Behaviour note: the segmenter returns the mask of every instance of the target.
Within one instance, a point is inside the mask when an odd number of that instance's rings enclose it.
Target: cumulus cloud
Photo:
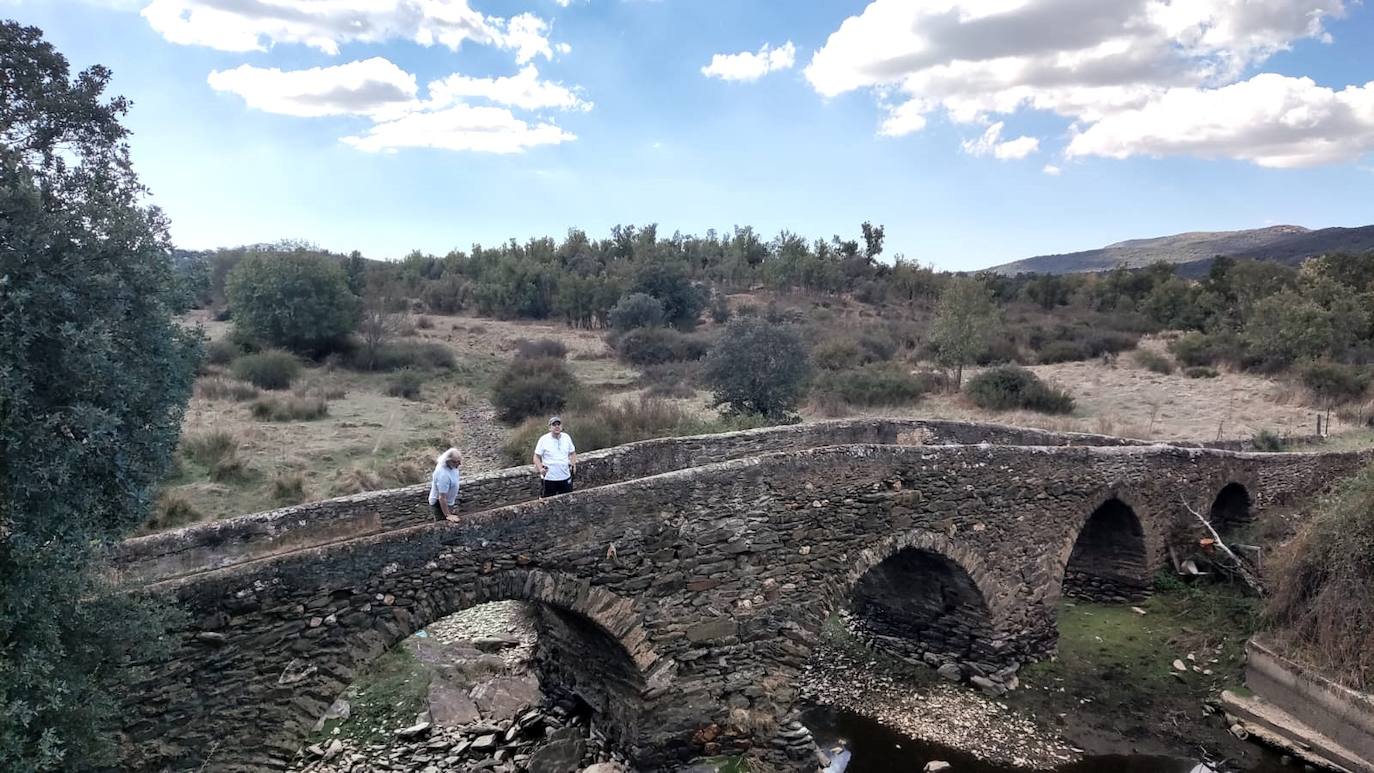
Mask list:
[[[1319,94],[1321,87],[1281,88],[1265,80],[1231,94],[1251,119],[1275,122],[1260,126],[1229,122],[1212,111],[1205,142],[1184,142],[1157,126],[1150,131],[1129,129],[1131,120],[1162,118],[1190,98],[1199,103],[1241,83],[1241,76],[1301,39],[1330,40],[1325,23],[1346,13],[1345,0],[931,0],[875,0],[860,13],[845,20],[813,56],[803,73],[814,89],[825,97],[871,89],[887,111],[878,132],[892,136],[921,130],[933,112],[960,123],[981,123],[1028,108],[1055,113],[1070,119],[1078,130],[1074,154],[1122,157],[1138,153],[1204,153],[1278,165],[1318,163],[1357,155],[1371,119],[1357,108],[1363,98],[1349,90]],[[1305,122],[1280,110],[1248,110],[1246,99],[1263,90],[1328,116],[1324,122]],[[1028,153],[1036,150],[1029,141],[1010,146],[1004,153]],[[1310,139],[1320,146],[1309,153],[1299,146]]]
[[[404,148],[426,148],[506,154],[522,152],[534,146],[560,143],[575,140],[576,136],[550,122],[543,122],[532,125],[514,115],[509,109],[486,106],[458,105],[440,110],[412,113],[396,119],[375,124],[364,135],[344,137],[342,141],[360,150],[371,152],[394,151]]]
[[[519,64],[540,56],[550,60],[556,52],[567,51],[567,45],[550,43],[548,23],[526,12],[508,19],[486,16],[470,7],[468,0],[152,0],[141,12],[153,28],[171,42],[204,46],[227,51],[262,51],[275,44],[303,44],[332,55],[338,53],[341,44],[409,40],[424,46],[440,45],[456,51],[466,41],[514,50]]]
[[[1062,173],[1062,169],[1058,166],[1053,164],[1046,164],[1042,170],[1043,173],[1050,176],[1058,176]]]
[[[754,81],[771,72],[789,69],[795,64],[795,46],[790,40],[775,49],[766,43],[756,52],[744,52],[732,54],[715,54],[709,64],[702,67],[701,71],[705,76],[734,81]]]
[[[1374,82],[1337,90],[1317,85],[1313,80],[1264,73],[1247,80],[1216,89],[1182,88],[1170,90],[1138,108],[1107,116],[1072,138],[1066,155],[1123,158],[1139,154],[1160,156],[1182,154],[1213,158],[1238,158],[1268,167],[1297,167],[1353,161],[1374,149]]]
[[[586,111],[593,107],[573,89],[541,78],[535,65],[526,65],[516,75],[482,79],[457,73],[427,84],[428,99],[419,98],[415,76],[380,57],[336,66],[290,71],[246,65],[230,70],[212,72],[207,80],[214,89],[239,95],[250,108],[297,117],[364,116],[373,122],[363,134],[345,137],[342,141],[358,149],[372,152],[417,147],[499,153],[517,153],[538,145],[557,144],[574,140],[576,136],[544,118],[531,122],[516,115],[512,109]],[[471,99],[494,104],[472,105]]]
[[[1001,135],[1004,125],[1001,121],[990,125],[979,138],[963,142],[962,146],[965,152],[980,157],[990,155],[1000,160],[1009,160],[1024,159],[1039,148],[1039,140],[1033,137],[1023,136],[1011,140],[1003,141]]]
[[[211,72],[207,80],[213,89],[240,95],[249,107],[269,112],[302,117],[315,117],[337,115],[385,115],[414,104],[417,90],[416,78],[384,58],[378,57],[335,66],[292,71],[243,65],[232,70]]]

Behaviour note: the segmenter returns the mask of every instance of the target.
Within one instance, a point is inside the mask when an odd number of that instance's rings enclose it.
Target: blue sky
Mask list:
[[[196,0],[0,0],[0,14],[39,26],[78,68],[101,62],[114,70],[114,90],[131,98],[134,159],[181,246],[200,248],[291,238],[382,258],[582,229],[603,237],[614,223],[659,223],[660,231],[696,233],[748,223],[770,237],[783,228],[813,237],[856,236],[864,219],[886,225],[889,251],[948,269],[970,269],[1037,254],[1090,248],[1126,238],[1293,223],[1310,227],[1374,224],[1374,9],[1349,0],[831,0],[820,2],[740,0]]]

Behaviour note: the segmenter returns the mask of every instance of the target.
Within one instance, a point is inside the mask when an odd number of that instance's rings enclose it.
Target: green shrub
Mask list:
[[[400,397],[410,400],[415,400],[419,398],[423,384],[423,379],[419,373],[411,370],[403,370],[391,376],[387,381],[386,392],[389,396]]]
[[[608,319],[612,330],[627,331],[639,328],[661,326],[665,320],[665,312],[663,303],[647,293],[638,292],[626,295],[610,310]]]
[[[1300,380],[1315,396],[1328,405],[1337,405],[1362,400],[1368,390],[1370,379],[1368,371],[1362,367],[1327,361],[1316,361],[1303,364],[1299,370]]]
[[[1166,357],[1149,349],[1143,349],[1135,352],[1134,357],[1135,362],[1145,369],[1155,373],[1166,375],[1173,373],[1175,365]]]
[[[235,454],[239,447],[239,440],[234,434],[222,430],[214,430],[182,437],[179,450],[195,463],[208,467]]]
[[[1037,351],[1037,361],[1042,364],[1051,364],[1065,362],[1086,360],[1092,357],[1085,343],[1077,341],[1058,340],[1049,342]]]
[[[637,272],[630,293],[642,293],[657,299],[662,305],[665,322],[681,329],[689,329],[695,326],[706,303],[705,292],[691,281],[683,267],[674,263],[657,261],[644,264]]]
[[[1168,349],[1178,362],[1186,366],[1206,366],[1213,365],[1223,360],[1239,361],[1243,354],[1243,347],[1233,334],[1220,332],[1208,334],[1194,331],[1185,334],[1169,343]]]
[[[715,323],[720,324],[727,322],[730,318],[731,314],[728,302],[724,294],[716,293],[712,298],[709,311],[711,318]]]
[[[530,417],[543,417],[561,411],[580,391],[580,385],[562,360],[552,358],[515,360],[496,378],[493,388],[492,400],[502,421],[514,423]]]
[[[291,353],[278,350],[270,350],[241,356],[232,363],[231,371],[236,378],[248,382],[261,389],[277,390],[288,389],[301,370],[299,362]]]
[[[561,359],[566,358],[568,350],[563,343],[553,339],[543,338],[532,340],[522,338],[515,340],[516,357],[523,359],[536,359],[546,357]]]
[[[642,367],[639,386],[646,388],[649,396],[653,397],[682,399],[694,396],[701,379],[701,366],[695,362],[672,362]]]
[[[1287,446],[1287,441],[1277,434],[1269,430],[1262,430],[1253,436],[1250,441],[1250,445],[1253,450],[1261,452],[1282,452],[1286,450]]]
[[[797,331],[753,317],[736,319],[729,324],[726,332],[706,361],[704,377],[713,390],[716,405],[725,405],[734,413],[756,413],[772,419],[782,418],[794,410],[805,396],[812,370],[807,348]]]
[[[925,384],[903,367],[892,363],[872,363],[852,370],[824,372],[818,377],[813,389],[817,399],[836,398],[850,405],[869,406],[890,406],[911,404],[919,400],[926,392]]]
[[[708,348],[706,340],[699,335],[683,333],[673,329],[661,327],[632,329],[617,338],[616,347],[619,358],[630,364],[642,366],[661,364],[666,362],[699,360],[706,355]]]
[[[1074,400],[1066,391],[1046,384],[1030,371],[1016,366],[1001,366],[984,371],[969,379],[964,391],[976,405],[989,410],[1005,410],[1022,409],[1052,414],[1068,414],[1074,409]]]
[[[1183,369],[1183,374],[1189,378],[1215,378],[1220,375],[1216,368],[1208,366],[1194,366]]]
[[[290,252],[250,253],[231,270],[227,280],[227,293],[233,312],[235,328],[243,334],[269,344],[312,356],[323,354],[341,347],[357,326],[361,302],[350,290],[343,269],[335,260],[323,255],[302,250]]]
[[[816,366],[823,370],[843,371],[858,367],[862,356],[857,342],[849,338],[832,338],[820,341],[812,348],[812,357]]]
[[[195,387],[195,395],[201,399],[210,400],[230,400],[240,402],[258,397],[260,393],[258,389],[252,385],[232,379],[216,377],[197,380]]]
[[[239,347],[230,339],[224,338],[211,341],[205,344],[205,363],[222,366],[227,365],[236,357],[242,353]]]
[[[443,344],[435,342],[405,340],[386,342],[379,345],[371,359],[370,368],[367,356],[362,348],[349,351],[344,361],[349,368],[356,370],[370,370],[382,372],[394,371],[408,368],[421,369],[427,368],[444,370],[456,367],[456,359],[452,350]]]
[[[328,404],[324,397],[298,395],[268,396],[257,399],[249,406],[254,417],[260,420],[279,422],[316,420],[325,417],[328,413]]]

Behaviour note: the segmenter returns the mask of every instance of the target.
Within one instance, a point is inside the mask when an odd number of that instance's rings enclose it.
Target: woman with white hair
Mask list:
[[[460,486],[459,468],[461,464],[461,453],[455,448],[449,448],[437,457],[429,495],[429,503],[433,509],[435,521],[442,520],[456,521],[458,517],[456,509]]]

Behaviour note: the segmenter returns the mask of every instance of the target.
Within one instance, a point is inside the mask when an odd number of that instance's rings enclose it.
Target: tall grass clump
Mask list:
[[[529,417],[543,417],[562,410],[572,400],[581,393],[581,386],[562,360],[554,358],[516,359],[497,377],[493,386],[492,400],[502,421],[517,423]]]
[[[184,436],[180,446],[181,451],[195,463],[208,467],[235,454],[239,447],[239,440],[234,434],[220,429]]]
[[[266,396],[254,401],[250,406],[251,413],[259,420],[279,422],[316,420],[328,416],[328,403],[323,397],[310,395],[292,395],[288,396]]]
[[[515,341],[516,357],[520,359],[537,359],[547,357],[559,359],[565,359],[568,352],[566,345],[559,341],[553,339],[543,338],[533,340],[521,338]]]
[[[1174,370],[1174,365],[1168,358],[1154,351],[1142,348],[1134,353],[1133,358],[1138,365],[1149,371],[1164,375],[1172,374]]]
[[[399,397],[409,400],[417,400],[420,396],[424,380],[418,372],[406,369],[393,375],[387,380],[386,393],[391,396]]]
[[[242,353],[242,349],[231,340],[223,338],[207,342],[204,349],[205,362],[212,365],[226,366]]]
[[[250,384],[232,379],[217,377],[211,377],[198,380],[194,389],[196,397],[207,400],[228,400],[240,402],[256,398],[260,395],[259,389]]]
[[[1278,639],[1300,658],[1356,690],[1374,689],[1374,517],[1374,465],[1351,478],[1315,511],[1296,537],[1277,554],[1272,565],[1273,584],[1266,608],[1266,622]]]
[[[182,492],[164,491],[158,497],[151,514],[143,529],[151,532],[175,528],[202,520],[204,516],[195,506],[189,497]]]
[[[231,371],[236,379],[248,382],[261,389],[280,390],[289,388],[300,372],[300,364],[296,357],[288,352],[280,350],[269,350],[241,356],[233,361]]]
[[[1070,414],[1075,406],[1072,396],[1064,390],[1044,383],[1033,372],[1017,366],[1002,366],[986,370],[969,379],[964,391],[973,402],[980,407],[991,410],[1010,410],[1021,409],[1050,414]]]

